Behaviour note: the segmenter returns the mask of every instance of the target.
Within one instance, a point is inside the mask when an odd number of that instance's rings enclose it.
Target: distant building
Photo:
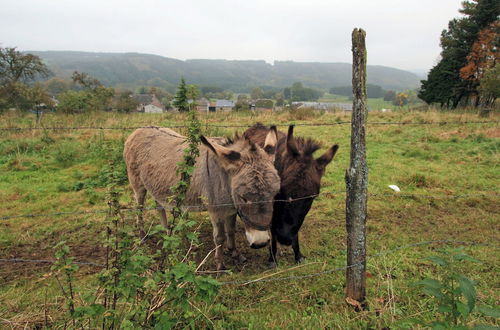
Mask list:
[[[224,112],[228,112],[233,110],[235,105],[235,102],[231,100],[216,100],[215,105],[215,109],[212,111],[217,111],[217,112],[221,111]]]
[[[137,112],[152,113],[161,113],[165,111],[165,107],[157,98],[154,94],[136,94],[132,96],[138,103],[139,104],[136,110]]]
[[[209,107],[210,103],[206,98],[202,98],[196,101],[196,109],[201,112],[207,112],[209,111]]]
[[[209,112],[216,112],[216,103],[214,102],[209,102]]]

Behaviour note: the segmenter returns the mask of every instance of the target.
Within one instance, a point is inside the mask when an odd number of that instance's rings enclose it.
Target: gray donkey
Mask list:
[[[206,204],[213,227],[213,236],[216,247],[215,258],[218,271],[225,269],[223,257],[223,243],[227,240],[227,246],[233,258],[242,261],[246,260],[236,249],[234,234],[237,213],[244,223],[245,235],[251,248],[262,248],[270,242],[270,229],[273,211],[273,199],[280,189],[280,179],[274,165],[277,132],[274,126],[266,136],[263,148],[245,138],[236,136],[233,142],[231,139],[201,137],[200,155],[197,160],[185,201],[185,205],[201,205]],[[129,180],[140,208],[143,209],[146,193],[150,193],[159,205],[163,207],[159,210],[162,223],[166,226],[168,222],[164,208],[168,208],[167,199],[171,194],[170,188],[179,181],[175,165],[183,159],[183,151],[187,146],[185,137],[169,129],[152,127],[138,129],[130,135],[125,143],[124,154]],[[138,220],[142,222],[142,213]]]

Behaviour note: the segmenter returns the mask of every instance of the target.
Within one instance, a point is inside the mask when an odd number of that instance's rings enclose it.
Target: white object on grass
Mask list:
[[[399,187],[395,185],[389,185],[388,187],[397,192],[400,192],[401,191]]]

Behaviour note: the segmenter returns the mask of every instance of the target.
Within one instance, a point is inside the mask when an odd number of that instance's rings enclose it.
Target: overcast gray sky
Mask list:
[[[440,32],[447,27],[448,20],[459,16],[460,0],[420,0],[416,1],[382,0],[249,0],[243,1],[231,0],[144,0],[140,1],[116,0],[3,0],[0,9],[0,44],[3,48],[16,46],[21,50],[73,50],[107,52],[137,52],[154,54],[180,59],[206,58],[211,59],[263,59],[271,63],[275,60],[289,60],[305,62],[351,62],[350,35],[354,27],[362,27],[367,33],[368,63],[374,65],[384,65],[410,70],[429,70],[440,54],[439,40]]]

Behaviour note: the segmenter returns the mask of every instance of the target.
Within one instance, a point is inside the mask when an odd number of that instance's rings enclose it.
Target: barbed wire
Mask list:
[[[221,282],[222,285],[246,285],[263,282],[285,281],[303,279],[321,276],[344,270],[358,266],[360,266],[364,263],[357,263],[349,265],[338,267],[323,271],[302,275],[295,275],[267,278],[260,278],[252,280],[238,280]],[[486,246],[498,249],[500,246],[483,243],[472,242],[452,240],[433,240],[431,241],[426,241],[404,245],[393,249],[387,250],[371,255],[367,256],[367,260],[369,258],[379,257],[394,253],[403,249],[420,246],[440,243],[443,244],[456,244],[478,246]]]
[[[45,259],[30,259],[14,258],[10,259],[0,258],[0,262],[24,263],[48,263],[52,264],[56,262],[57,261]],[[73,261],[72,263],[79,265],[86,265],[100,267],[105,267],[105,265],[92,262]]]
[[[389,193],[368,193],[368,196],[379,197],[412,197],[446,199],[455,199],[467,197],[487,196],[490,195],[494,196],[499,195],[500,197],[500,191],[492,190],[475,193],[461,194],[436,194],[414,193],[403,193],[399,192]],[[321,196],[331,197],[332,194],[339,194],[346,193],[346,190],[342,190],[338,191],[330,191],[298,198],[280,199],[274,200],[258,201],[242,203],[225,203],[215,204],[185,205],[181,207],[184,209],[190,210],[193,209],[202,209],[243,205],[262,204],[278,202],[288,202],[288,203],[301,200],[315,198]],[[0,217],[0,221],[13,220],[11,219],[25,218],[48,217],[70,215],[80,215],[103,214],[108,213],[110,209],[101,210],[83,211],[74,211],[47,213],[24,214]],[[120,208],[120,211],[127,212],[161,210],[166,208],[159,206],[157,207],[126,207]]]
[[[228,203],[212,204],[190,205],[183,205],[182,208],[187,209],[204,209],[210,207],[221,207],[243,205],[258,204],[280,202],[290,202],[307,199],[314,198],[321,194],[316,194],[293,199],[279,200],[272,200],[260,201],[241,203]],[[0,217],[0,220],[8,220],[18,218],[29,218],[38,217],[59,216],[65,215],[86,214],[101,214],[108,213],[109,209],[104,210],[86,211],[62,212],[49,213],[31,214],[27,214],[8,216]],[[120,209],[120,211],[130,212],[131,211],[142,211],[161,210],[166,208],[159,206],[158,207],[142,208],[138,207],[130,208],[125,207]]]
[[[264,277],[250,280],[241,280],[225,281],[219,282],[223,285],[246,285],[263,282],[269,282],[304,279],[316,277],[334,273],[335,272],[346,270],[350,268],[363,265],[361,263],[357,263],[349,265],[337,267],[327,270],[301,275],[294,275],[275,277],[270,277],[274,274],[269,274]],[[485,246],[499,249],[500,247],[492,244],[466,241],[452,240],[431,240],[429,241],[425,241],[403,245],[392,249],[381,251],[372,255],[367,256],[367,260],[370,258],[374,258],[389,255],[404,249],[421,246],[435,244],[446,244],[450,245],[453,244],[473,246]],[[45,259],[29,259],[15,258],[9,259],[1,258],[0,262],[9,263],[48,263],[52,264],[56,261]],[[73,261],[74,264],[101,267],[105,267],[105,265],[92,262]],[[279,271],[280,274],[287,270]],[[291,270],[296,267],[292,267]]]
[[[172,129],[185,128],[189,127],[186,125],[168,125],[166,126],[139,126],[117,127],[89,126],[78,126],[56,127],[0,127],[0,131],[12,131],[35,130],[132,130],[142,128],[168,128]],[[408,122],[367,122],[366,125],[442,125],[465,124],[498,124],[500,121],[449,121],[427,122]],[[298,126],[335,126],[339,125],[350,124],[352,121],[337,121],[339,122],[325,123],[296,123],[266,124],[269,125],[274,125],[278,127],[287,127],[291,125]],[[254,125],[253,124],[235,125],[205,124],[201,126],[213,128],[248,128]]]

